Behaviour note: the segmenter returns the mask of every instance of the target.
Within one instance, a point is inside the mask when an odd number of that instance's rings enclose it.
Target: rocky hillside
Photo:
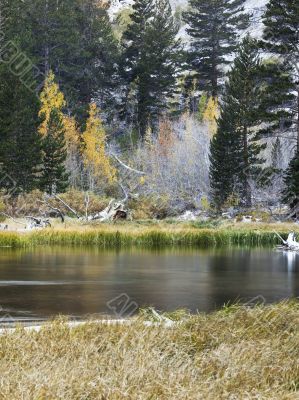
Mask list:
[[[246,5],[246,9],[252,16],[252,21],[251,26],[249,30],[253,36],[259,36],[262,29],[262,25],[260,19],[266,4],[269,0],[247,0]],[[110,13],[112,17],[116,15],[123,9],[128,7],[134,3],[134,0],[111,0]],[[170,0],[173,7],[174,11],[180,11],[188,6],[188,0]],[[183,38],[185,35],[185,31],[183,26],[179,33]]]

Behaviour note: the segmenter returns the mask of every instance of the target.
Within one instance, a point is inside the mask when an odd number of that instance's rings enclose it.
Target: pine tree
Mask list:
[[[118,44],[114,36],[106,6],[96,0],[63,0],[59,1],[45,0],[37,0],[22,2],[18,0],[12,0],[16,5],[10,13],[14,18],[11,29],[22,30],[19,41],[20,47],[32,61],[40,72],[39,79],[48,75],[49,71],[53,71],[65,95],[69,109],[83,120],[86,112],[86,106],[97,94],[101,102],[108,100],[107,109],[111,106],[113,97],[108,95],[118,83],[117,78]],[[18,27],[22,24],[22,29]]]
[[[295,0],[270,0],[268,4],[263,18],[264,30],[262,46],[266,50],[272,55],[276,55],[283,60],[283,68],[288,71],[290,77],[288,95],[289,93],[289,100],[287,108],[291,117],[291,127],[287,126],[287,131],[294,130],[297,140],[296,154],[292,160],[286,175],[285,180],[286,188],[283,195],[285,200],[291,199],[295,195],[295,200],[289,202],[292,208],[297,201],[296,197],[298,193],[295,188],[296,183],[298,186],[298,177],[299,141],[299,95],[298,76],[299,54],[298,40],[299,24],[299,3]],[[284,87],[284,94],[288,90]],[[283,103],[280,107],[286,107]],[[280,96],[276,99],[280,100]]]
[[[16,194],[21,191],[31,191],[37,187],[37,178],[40,170],[41,158],[40,138],[37,131],[39,121],[37,116],[39,104],[36,96],[25,87],[16,76],[12,74],[8,67],[4,65],[0,65],[0,164],[2,164],[2,177],[6,174],[11,178],[13,187],[9,189]]]
[[[135,0],[135,1],[132,7],[132,12],[129,19],[131,20],[123,34],[122,41],[122,45],[124,49],[122,58],[123,60],[123,73],[127,82],[133,82],[138,76],[138,71],[141,55],[141,53],[145,43],[145,34],[150,20],[154,14],[154,0]]]
[[[157,130],[159,116],[168,108],[168,103],[174,94],[176,81],[175,77],[178,64],[177,55],[178,47],[178,43],[176,39],[177,31],[172,14],[171,7],[168,0],[158,0],[155,6],[155,14],[153,17],[153,11],[152,2],[137,0],[133,8],[132,21],[124,35],[124,44],[126,47],[124,54],[124,69],[128,87],[136,93],[134,110],[136,114],[135,123],[138,129],[140,137],[144,139],[148,125],[155,131]]]
[[[278,136],[273,144],[271,154],[271,166],[272,170],[276,173],[278,173],[282,170],[281,169],[280,167],[283,156],[282,150],[281,141],[279,137]]]
[[[67,188],[68,182],[68,175],[65,170],[65,164],[67,156],[65,137],[65,133],[64,116],[62,111],[65,106],[64,96],[55,82],[55,76],[51,70],[45,80],[44,88],[40,96],[41,105],[39,115],[41,122],[38,130],[42,140],[43,160],[42,175],[40,181],[40,188],[51,194],[55,192],[62,192]]]
[[[105,115],[106,119],[110,121],[113,117],[118,106],[116,99],[119,90],[120,80],[119,71],[120,51],[119,44],[115,36],[108,12],[108,6],[103,2],[96,0],[77,0],[79,4],[78,21],[78,26],[80,39],[79,48],[76,59],[76,72],[73,76],[72,89],[72,98],[74,98],[74,106],[81,121],[87,116],[89,103],[96,98],[98,104]]]
[[[43,165],[42,174],[40,180],[40,188],[51,195],[57,193],[61,193],[65,191],[68,185],[68,174],[66,173],[64,163],[65,163],[67,154],[65,146],[65,135],[64,137],[65,130],[62,118],[59,112],[54,107],[50,114],[47,126],[47,134],[42,138],[43,160]]]
[[[286,172],[284,179],[285,185],[285,189],[283,193],[283,201],[290,206],[291,212],[290,216],[297,219],[299,216],[299,154],[297,151],[290,163],[289,167]]]
[[[200,84],[200,88],[208,91],[214,98],[218,95],[222,77],[224,76],[223,65],[230,64],[228,58],[236,49],[241,30],[244,30],[248,25],[248,17],[244,12],[244,7],[245,0],[189,0],[189,6],[190,10],[184,13],[183,18],[188,25],[187,32],[191,37],[191,45],[188,57],[191,66],[197,71]]]
[[[260,145],[258,129],[263,119],[263,114],[260,110],[260,106],[263,102],[263,86],[257,75],[260,63],[256,43],[247,36],[241,44],[232,69],[229,73],[224,97],[222,103],[217,133],[212,140],[211,149],[211,165],[210,174],[214,200],[218,206],[222,206],[231,194],[237,195],[240,199],[242,204],[247,207],[251,207],[251,193],[250,182],[258,171],[263,160],[259,158],[261,150],[265,148],[265,145]]]
[[[242,160],[242,147],[241,138],[237,130],[236,122],[238,118],[238,113],[233,104],[229,102],[221,104],[221,111],[220,116],[217,122],[218,128],[216,135],[212,138],[210,152],[210,159],[211,163],[210,168],[210,174],[211,186],[214,204],[219,209],[225,204],[231,195],[237,194],[236,188]]]

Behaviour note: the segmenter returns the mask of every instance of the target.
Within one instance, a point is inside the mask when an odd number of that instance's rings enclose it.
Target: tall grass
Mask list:
[[[2,400],[42,400],[53,399],[74,400],[79,399],[102,400],[201,400],[244,399],[292,400],[298,399],[299,383],[299,303],[291,302],[265,307],[247,308],[238,305],[210,315],[203,314],[192,316],[182,314],[183,320],[169,329],[162,325],[146,326],[141,319],[125,325],[108,325],[91,322],[71,330],[63,319],[46,324],[39,332],[28,332],[21,328],[14,332],[0,335],[0,394]]]
[[[183,228],[177,229],[153,227],[154,228],[147,227],[136,229],[128,227],[121,227],[114,226],[95,229],[78,230],[74,229],[67,230],[52,229],[28,233],[10,233],[4,232],[0,233],[0,247],[8,247],[19,248],[40,245],[89,245],[96,246],[100,248],[112,248],[136,246],[150,248],[172,246],[192,246],[201,248],[215,246],[244,245],[251,246],[274,245],[279,243],[279,240],[271,228],[258,230],[226,228],[207,229]],[[286,229],[279,232],[282,237],[286,238],[287,234]]]

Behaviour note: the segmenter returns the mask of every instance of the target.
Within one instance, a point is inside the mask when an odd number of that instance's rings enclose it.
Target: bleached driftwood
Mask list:
[[[299,242],[297,242],[295,233],[293,232],[289,234],[287,240],[285,240],[276,232],[275,232],[276,234],[281,240],[283,244],[283,246],[278,247],[281,248],[285,250],[295,251],[299,251]]]
[[[186,222],[197,221],[198,217],[194,212],[190,211],[186,211],[185,213],[178,217],[177,216],[177,221],[184,222]]]
[[[30,216],[28,216],[25,218],[29,220],[29,224],[26,226],[26,230],[41,229],[49,227],[51,227],[51,223],[50,223],[49,219],[38,218]]]
[[[146,321],[145,324],[149,326],[154,324],[158,325],[162,324],[166,327],[171,327],[175,325],[175,322],[172,320],[168,318],[163,315],[159,314],[153,307],[149,307],[147,311],[148,315],[152,320],[153,321]]]
[[[123,219],[127,219],[128,215],[128,210],[126,209],[125,202],[121,201],[117,201],[113,198],[109,203],[109,204],[103,211],[92,216],[88,216],[88,221],[93,221],[98,220],[101,222],[106,222],[118,220]]]

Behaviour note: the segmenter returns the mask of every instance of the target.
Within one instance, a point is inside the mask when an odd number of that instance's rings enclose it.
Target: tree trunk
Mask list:
[[[299,87],[298,85],[297,94],[297,119],[296,123],[297,127],[297,152],[299,155]]]
[[[49,38],[47,32],[46,35],[45,45],[44,52],[44,72],[47,76],[50,70],[50,63],[49,59],[50,55],[49,44]],[[49,4],[48,0],[46,0],[45,7],[45,16],[46,32],[48,28],[49,30]]]
[[[244,179],[242,184],[243,186],[243,192],[245,207],[251,208],[252,204],[251,193],[251,189],[249,183],[249,177],[248,175],[250,171],[248,148],[248,130],[246,125],[244,128],[243,136],[244,156],[244,164],[243,179]]]

